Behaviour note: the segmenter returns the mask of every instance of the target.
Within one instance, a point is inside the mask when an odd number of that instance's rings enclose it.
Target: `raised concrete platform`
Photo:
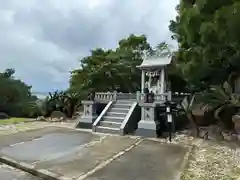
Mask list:
[[[134,135],[138,136],[147,137],[151,137],[149,138],[155,137],[155,138],[157,137],[156,130],[156,126],[155,122],[141,120],[138,124],[138,128],[135,132]]]
[[[46,179],[89,179],[91,180],[96,179],[110,180],[114,179],[119,180],[134,179],[148,179],[154,180],[160,179],[175,180],[181,169],[184,157],[187,149],[181,146],[164,144],[147,140],[138,137],[128,137],[105,135],[99,135],[88,132],[77,131],[72,129],[48,127],[43,129],[22,132],[6,136],[0,136],[0,160],[11,165],[23,170],[39,176]]]

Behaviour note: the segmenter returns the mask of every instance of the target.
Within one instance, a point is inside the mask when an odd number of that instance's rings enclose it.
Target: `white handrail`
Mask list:
[[[123,133],[125,127],[126,127],[127,122],[128,122],[130,117],[132,114],[132,113],[137,105],[138,103],[139,102],[134,102],[131,107],[126,116],[124,119],[124,120],[121,125],[120,130],[120,131],[123,136],[124,131]]]
[[[102,101],[100,100],[106,101],[110,101],[114,100],[115,96],[115,93],[107,92],[106,93],[102,92],[99,92],[95,94],[95,100],[98,100]]]
[[[155,94],[154,97],[154,101],[165,101],[167,98],[168,100],[172,97],[171,96],[170,92],[165,92],[167,93]],[[146,95],[145,93],[139,93],[138,96],[139,94],[138,101],[140,101],[144,100],[144,99]]]
[[[109,101],[109,102],[106,106],[101,113],[94,122],[92,126],[92,131],[95,132],[96,132],[96,127],[106,113],[110,107],[112,105],[113,101]]]
[[[98,101],[104,101],[104,102],[120,100],[125,99],[137,99],[135,100],[140,101],[144,100],[145,94],[143,93],[138,92],[136,93],[126,93],[108,92],[97,92],[95,96],[95,100]],[[170,100],[171,98],[171,96],[184,96],[189,95],[189,93],[177,92],[173,92],[169,91],[167,92],[154,94],[156,95],[154,97],[155,101],[165,101],[166,99]]]

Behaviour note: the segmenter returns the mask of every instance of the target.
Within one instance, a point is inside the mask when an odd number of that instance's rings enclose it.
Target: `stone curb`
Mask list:
[[[72,180],[72,178],[70,178],[56,174],[45,169],[36,169],[34,165],[29,164],[21,162],[18,162],[10,158],[2,156],[1,158],[0,156],[0,162],[2,163],[10,166],[23,171],[31,174],[40,178],[47,180]]]
[[[191,145],[185,155],[182,163],[180,169],[179,173],[177,174],[174,180],[180,180],[182,175],[183,175],[183,174],[185,170],[188,166],[189,160],[193,152],[196,147],[195,145]]]
[[[145,138],[145,139],[153,142],[157,142],[162,144],[175,145],[184,146],[182,147],[187,148],[187,151],[183,159],[183,161],[180,167],[179,173],[177,173],[177,174],[174,178],[174,180],[180,180],[182,175],[183,174],[185,169],[187,168],[189,161],[190,158],[192,154],[196,147],[196,145],[191,143],[192,144],[187,144],[181,145],[180,143],[173,140],[172,142],[169,142],[167,138],[163,139],[153,138]]]
[[[182,165],[181,166],[179,174],[176,176],[174,180],[180,180],[182,176],[183,175],[185,170],[188,166],[189,164],[189,160],[197,146],[193,141],[193,144],[190,145],[189,149],[185,155],[183,161]],[[196,142],[202,142],[203,140],[201,139]]]

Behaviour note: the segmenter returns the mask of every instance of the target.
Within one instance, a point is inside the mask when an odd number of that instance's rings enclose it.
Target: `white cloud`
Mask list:
[[[40,0],[26,0],[22,1],[18,0],[7,0],[9,1],[0,0],[0,71],[10,67],[16,69],[16,76],[33,85],[33,89],[37,91],[47,91],[60,88],[66,88],[68,84],[69,70],[75,68],[79,65],[78,58],[85,55],[92,49],[97,47],[112,48],[116,46],[119,39],[126,37],[131,33],[142,34],[146,34],[150,42],[154,44],[164,41],[170,41],[170,33],[168,29],[169,21],[176,16],[175,7],[179,1],[177,0],[94,0]]]

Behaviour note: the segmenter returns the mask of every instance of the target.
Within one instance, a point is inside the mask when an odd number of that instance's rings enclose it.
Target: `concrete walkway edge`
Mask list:
[[[47,180],[67,180],[66,177],[61,176],[57,174],[47,171],[49,170],[44,169],[36,170],[34,166],[26,163],[20,163],[10,158],[6,157],[0,157],[0,162],[2,163],[10,166],[23,171],[27,173],[29,173],[33,175],[41,178]]]
[[[193,153],[197,146],[196,144],[202,143],[203,141],[203,139],[197,139],[199,140],[195,140],[191,145],[188,146],[190,146],[189,149],[184,157],[184,158],[183,162],[181,166],[181,170],[176,176],[174,180],[180,180],[186,168],[188,168],[189,164],[189,160],[191,157]]]
[[[182,175],[187,167],[188,167],[189,159],[191,156],[196,146],[195,145],[191,145],[188,150],[184,157],[183,162],[180,169],[179,173],[175,176],[174,180],[180,180]]]

